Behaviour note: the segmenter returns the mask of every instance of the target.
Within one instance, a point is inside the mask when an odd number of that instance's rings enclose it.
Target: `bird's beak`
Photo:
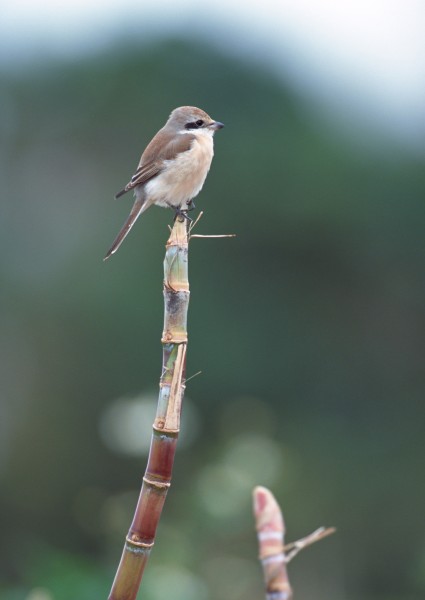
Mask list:
[[[215,131],[216,130],[218,130],[224,127],[224,124],[220,122],[216,121],[213,121],[207,126],[211,129]]]

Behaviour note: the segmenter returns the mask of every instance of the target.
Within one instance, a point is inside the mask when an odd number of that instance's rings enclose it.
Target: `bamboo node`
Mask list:
[[[262,550],[259,555],[259,560],[263,561],[275,556],[281,556],[281,555],[284,551],[284,547],[280,544],[281,545],[277,545],[267,548],[269,547],[264,547]]]
[[[139,548],[150,549],[154,546],[154,542],[146,543],[148,542],[143,542],[133,538],[132,536],[126,536],[126,543],[136,547]]]
[[[166,427],[166,422],[162,421],[161,422],[158,426],[155,422],[152,426],[153,430],[154,430],[161,434],[165,436],[173,437],[177,437],[180,432],[180,429],[176,428],[172,428]]]
[[[145,483],[149,486],[157,489],[162,491],[167,490],[170,488],[170,482],[162,482],[150,479],[145,475],[143,478],[144,483]]]
[[[292,597],[292,591],[289,583],[280,585],[278,588],[267,592],[266,596],[266,600],[290,600]]]
[[[164,289],[165,291],[176,292],[178,291],[173,287],[169,281],[164,281],[164,285],[163,283]]]
[[[271,554],[263,553],[259,555],[259,559],[262,563],[263,565],[277,563],[287,562],[285,554],[282,552],[278,553],[275,553]]]
[[[174,335],[172,331],[166,330],[168,331],[164,331],[161,340],[162,343],[166,344],[170,343],[179,344],[187,343],[188,339],[187,332],[176,332]]]

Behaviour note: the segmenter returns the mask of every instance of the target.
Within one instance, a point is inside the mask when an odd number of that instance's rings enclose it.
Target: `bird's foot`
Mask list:
[[[186,213],[191,209],[183,210],[182,211],[181,207],[174,207],[175,212],[174,221],[179,218],[181,221],[186,220],[190,223],[192,223],[193,219]]]
[[[187,207],[187,211],[189,212],[195,209],[196,207],[196,206],[193,199],[186,201]]]

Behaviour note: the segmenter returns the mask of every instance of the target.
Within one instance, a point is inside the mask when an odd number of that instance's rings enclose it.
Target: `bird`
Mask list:
[[[214,152],[213,137],[215,132],[224,127],[223,123],[213,120],[205,111],[193,106],[182,106],[173,110],[164,126],[159,130],[144,150],[135,173],[125,187],[114,196],[119,198],[129,191],[134,190],[135,201],[127,219],[104,258],[106,260],[117,251],[140,215],[153,205],[173,208],[176,212],[176,217],[180,215],[190,220],[186,212],[194,207],[193,200],[201,190],[211,165]]]

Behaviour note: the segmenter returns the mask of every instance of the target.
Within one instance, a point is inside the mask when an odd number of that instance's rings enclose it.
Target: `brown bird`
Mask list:
[[[209,170],[213,156],[213,136],[216,130],[220,129],[225,125],[214,120],[204,111],[196,107],[184,106],[172,111],[164,127],[160,129],[148,145],[142,155],[138,167],[126,187],[116,194],[116,199],[134,188],[135,201],[130,214],[105,257],[104,261],[116,252],[139,216],[152,205],[175,208],[176,213],[187,217],[187,211],[191,208],[193,199],[201,190]]]

